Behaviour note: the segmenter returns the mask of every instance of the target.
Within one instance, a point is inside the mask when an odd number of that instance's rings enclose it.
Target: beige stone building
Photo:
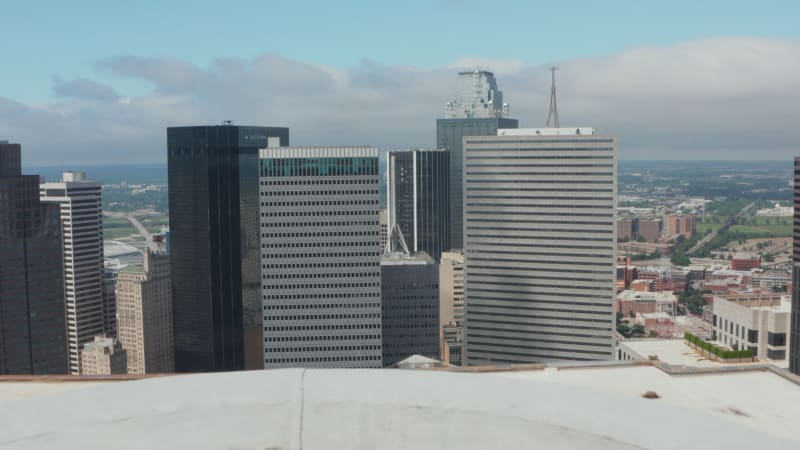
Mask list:
[[[93,341],[83,344],[81,351],[81,375],[100,375],[123,374],[127,373],[127,362],[126,353],[119,341],[109,337],[101,336],[94,336]]]
[[[464,256],[462,251],[442,252],[439,271],[440,307],[440,348],[442,361],[454,365],[462,365],[462,354],[464,334]]]
[[[122,271],[118,276],[116,287],[118,318],[118,337],[128,354],[128,373],[134,374],[174,372],[174,358],[171,289],[169,257],[165,254],[145,252],[143,270],[132,270]]]

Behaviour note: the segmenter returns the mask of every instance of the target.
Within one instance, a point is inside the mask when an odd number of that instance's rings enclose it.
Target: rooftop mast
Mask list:
[[[556,94],[555,73],[558,67],[551,67],[551,92],[550,105],[549,112],[546,125],[547,128],[551,128],[551,118],[552,120],[552,128],[560,128],[557,106],[556,98]]]

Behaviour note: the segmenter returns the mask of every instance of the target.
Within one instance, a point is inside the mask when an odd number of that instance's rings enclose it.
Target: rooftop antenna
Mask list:
[[[232,125],[233,121],[231,120],[224,120],[222,121],[223,125]]]
[[[551,128],[551,120],[552,118],[553,128],[560,128],[557,106],[556,98],[556,94],[555,73],[558,68],[554,66],[550,68],[551,74],[551,92],[550,105],[549,112],[546,125],[547,128]]]

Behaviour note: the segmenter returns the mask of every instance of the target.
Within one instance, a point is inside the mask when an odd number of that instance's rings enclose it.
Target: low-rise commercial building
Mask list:
[[[731,263],[732,270],[749,271],[756,268],[760,268],[761,262],[761,255],[743,254],[737,254],[732,258]]]
[[[751,349],[756,357],[761,360],[765,359],[782,361],[786,359],[791,304],[790,297],[783,295],[775,294],[773,295],[740,295],[718,296],[714,298],[713,307],[713,317],[712,321],[715,339],[723,345],[736,349]]]
[[[617,311],[627,315],[645,314],[649,313],[664,312],[674,317],[676,311],[677,299],[674,294],[667,292],[642,292],[629,290],[617,293]]]
[[[93,341],[83,344],[81,351],[81,375],[102,375],[123,374],[127,374],[127,355],[120,342],[113,338],[102,336],[94,336]]]

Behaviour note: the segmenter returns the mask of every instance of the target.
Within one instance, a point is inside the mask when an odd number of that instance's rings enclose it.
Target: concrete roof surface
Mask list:
[[[491,373],[459,373],[446,371],[289,369],[172,376],[112,383],[93,383],[82,388],[39,393],[0,401],[0,448],[133,449],[149,448],[234,449],[481,449],[528,448],[569,449],[723,449],[740,448],[781,449],[798,448],[797,435],[764,432],[731,412],[730,417],[701,408],[686,408],[684,403],[708,403],[707,387],[714,397],[720,393],[752,402],[742,413],[770,416],[775,395],[794,406],[778,408],[777,414],[795,413],[800,400],[800,387],[771,373],[755,372],[743,379],[729,375],[672,377],[651,366],[628,366],[616,368],[583,368]],[[762,399],[764,377],[775,377],[783,391]],[[640,397],[645,384],[665,397],[651,401]],[[658,374],[678,380],[666,383]],[[775,389],[775,381],[769,381],[767,389]],[[721,409],[731,404],[720,400]]]

